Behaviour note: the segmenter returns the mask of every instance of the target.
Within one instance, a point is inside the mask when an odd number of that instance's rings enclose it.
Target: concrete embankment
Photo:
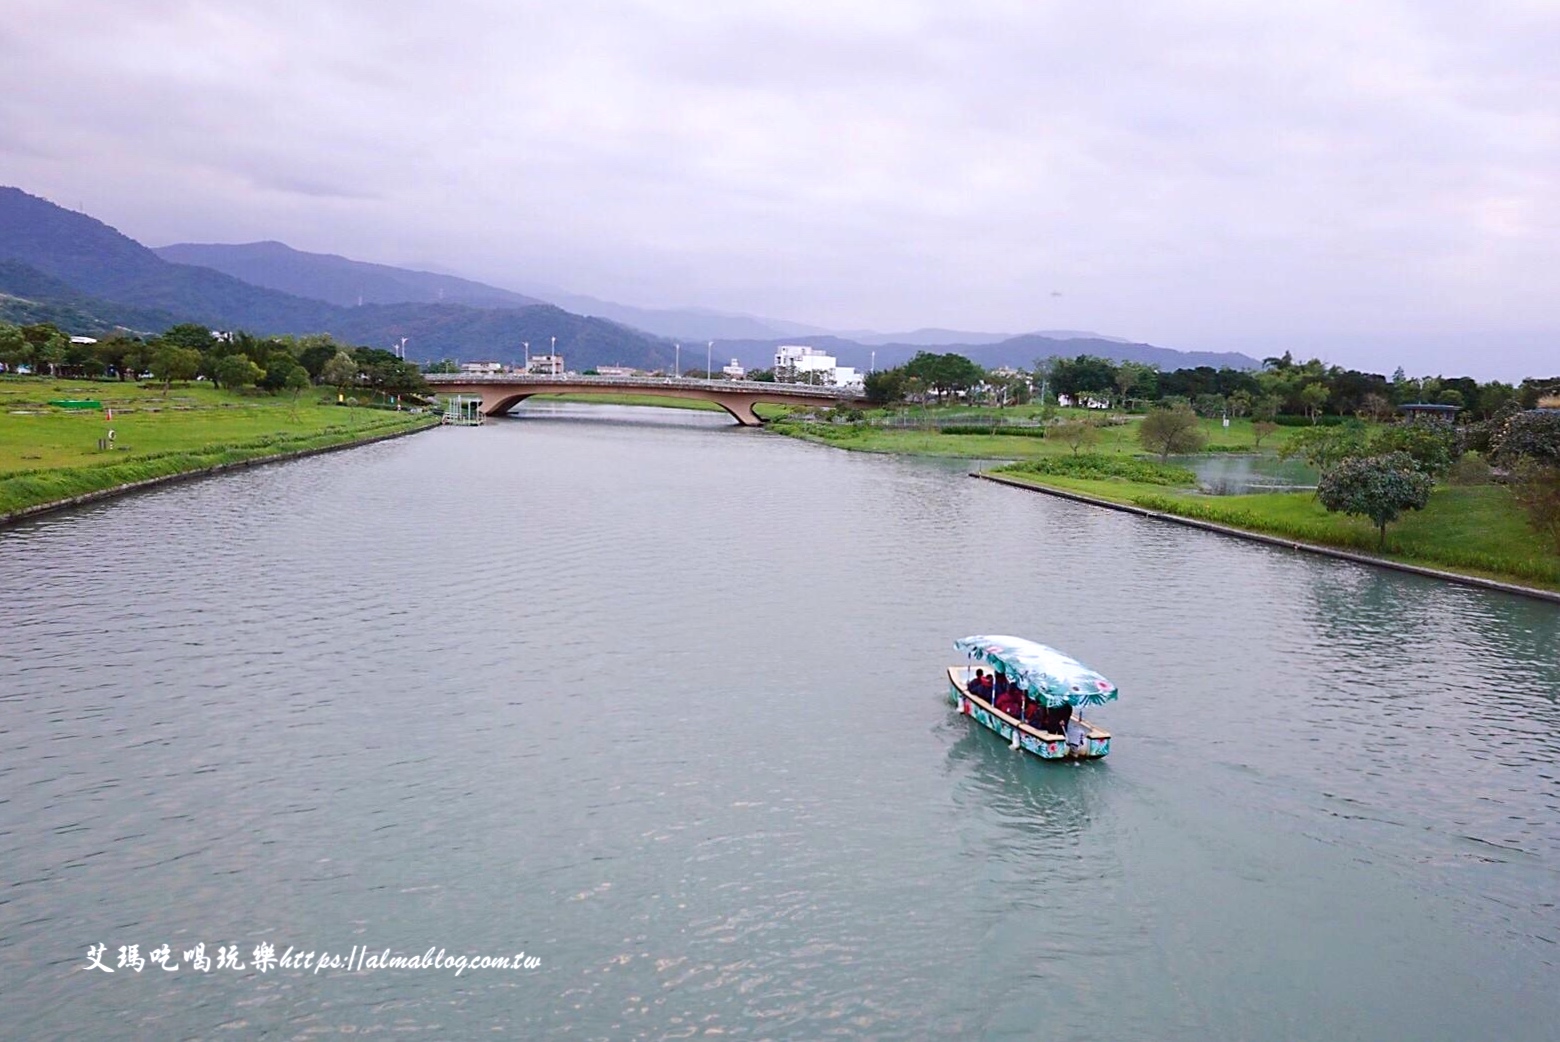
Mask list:
[[[1092,505],[1265,544],[1423,576],[1480,588],[1534,598],[1560,604],[1560,593],[1513,583],[1411,564],[1371,555],[1238,528],[1093,497],[1077,492],[1039,485],[994,474],[975,472],[972,477],[1032,492],[1050,495]]]
[[[272,454],[218,464],[122,484],[20,509],[0,515],[0,528],[42,515],[169,484],[212,476],[231,471],[340,451],[414,434],[439,426],[437,420],[427,424],[335,444]]]

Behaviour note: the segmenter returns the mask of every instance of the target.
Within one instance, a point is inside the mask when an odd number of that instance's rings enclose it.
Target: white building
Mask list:
[[[564,374],[565,370],[563,356],[556,354],[530,355],[528,372],[532,374],[556,376]]]
[[[460,368],[461,373],[476,374],[498,374],[504,371],[504,363],[493,361],[477,361],[461,363]]]
[[[638,370],[631,367],[623,366],[597,366],[596,371],[599,376],[608,377],[630,377],[638,375]]]
[[[732,380],[744,380],[746,376],[745,368],[740,364],[738,359],[733,358],[730,364],[723,367],[721,371],[724,378]]]
[[[820,349],[802,345],[782,345],[777,349],[774,365],[774,374],[777,382],[801,382],[826,386],[859,388],[864,385],[863,378],[853,367],[840,367],[835,357]]]

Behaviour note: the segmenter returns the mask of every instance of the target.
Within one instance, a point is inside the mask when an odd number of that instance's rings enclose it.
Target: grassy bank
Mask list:
[[[771,424],[771,429],[780,434],[854,451],[961,458],[1022,460],[1072,454],[1073,448],[1051,431],[1045,438],[1002,433],[1002,423],[1034,422],[1039,416],[1038,407],[1006,409],[945,408],[870,412],[865,423],[831,423],[785,419]],[[1232,420],[1228,429],[1215,419],[1200,420],[1209,452],[1249,452],[1255,449],[1255,436],[1250,419]],[[1098,428],[1096,444],[1084,451],[1135,456],[1143,451],[1136,438],[1140,416],[1127,416]],[[1105,420],[1097,410],[1064,409],[1056,411],[1062,419]],[[1286,428],[1263,440],[1262,450],[1271,451],[1295,431]],[[984,425],[992,425],[990,433],[964,433]],[[939,428],[958,428],[962,433],[949,433]]]
[[[1260,533],[1382,557],[1396,561],[1560,591],[1560,559],[1531,530],[1506,489],[1498,485],[1437,487],[1424,511],[1411,512],[1388,528],[1386,552],[1378,551],[1378,532],[1368,519],[1328,513],[1311,493],[1271,493],[1225,496],[1200,495],[1187,486],[1111,477],[1088,477],[1037,473],[1021,464],[998,468],[993,473],[1041,488],[1055,488],[1095,498]]]
[[[429,415],[335,405],[334,394],[308,393],[295,404],[292,399],[218,391],[203,383],[173,387],[169,392],[128,383],[0,376],[0,515],[124,485],[267,456],[320,449],[386,435],[437,422]],[[48,404],[59,399],[93,399],[105,409],[68,410]],[[107,448],[100,447],[111,429],[115,435]]]

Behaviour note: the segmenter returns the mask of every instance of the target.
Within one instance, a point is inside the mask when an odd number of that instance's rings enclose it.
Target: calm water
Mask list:
[[[300,1038],[376,1031],[407,1038],[537,1038],[1554,1039],[1560,1019],[1560,609],[1264,548],[967,479],[962,466],[847,454],[731,427],[719,416],[536,405],[525,416],[163,490],[0,533],[0,985],[7,1038]],[[983,631],[1030,635],[1066,649],[1119,682],[1124,700],[1097,715],[1117,736],[1108,761],[1060,767],[1022,759],[946,707],[941,676],[954,636]],[[259,943],[338,953],[368,948],[540,957],[534,970],[254,971]],[[86,971],[88,946],[190,949],[237,944],[246,969]]]
[[[1211,454],[1196,456],[1170,457],[1170,462],[1189,468],[1196,474],[1200,487],[1206,492],[1218,495],[1233,495],[1264,492],[1312,490],[1316,487],[1319,472],[1297,459],[1284,460],[1270,455]]]

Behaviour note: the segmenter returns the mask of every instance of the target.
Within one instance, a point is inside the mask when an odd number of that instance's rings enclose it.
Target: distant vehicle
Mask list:
[[[971,664],[948,666],[949,700],[960,712],[1010,741],[1012,749],[1022,749],[1044,760],[1102,758],[1110,752],[1111,733],[1083,720],[1084,706],[1098,706],[1117,699],[1117,689],[1109,680],[1059,651],[1023,638],[1001,635],[973,635],[955,641],[955,647],[967,655]],[[988,666],[995,675],[990,679],[1000,690],[970,684]]]

